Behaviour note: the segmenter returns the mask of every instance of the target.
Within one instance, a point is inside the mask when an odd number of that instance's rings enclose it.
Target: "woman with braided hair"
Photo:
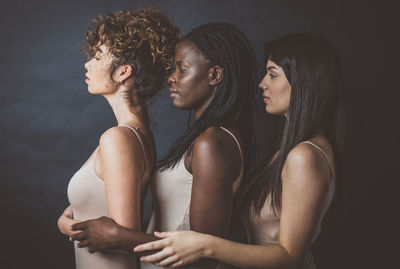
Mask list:
[[[113,12],[104,17],[99,17],[94,20],[95,26],[93,30],[88,32],[86,48],[88,59],[85,65],[88,90],[91,94],[104,96],[112,108],[117,121],[117,126],[112,127],[102,134],[98,146],[83,166],[74,174],[68,186],[68,197],[70,204],[58,220],[58,225],[61,232],[68,236],[73,236],[71,225],[80,221],[104,216],[108,216],[121,226],[136,231],[141,231],[141,212],[146,189],[155,164],[156,156],[153,136],[150,129],[147,105],[152,97],[163,88],[171,67],[175,46],[180,34],[178,30],[165,15],[155,9],[140,9],[135,11],[127,11]],[[135,256],[112,252],[89,253],[87,249],[80,248],[75,244],[76,269],[109,268],[139,268],[138,262]]]
[[[138,233],[124,228],[107,218],[92,220],[73,225],[73,229],[82,230],[71,237],[81,241],[81,246],[88,246],[95,250],[107,248],[130,251],[138,244],[155,240],[154,231],[182,230],[191,230],[223,237],[228,235],[231,220],[234,197],[243,177],[247,172],[252,150],[249,144],[251,132],[250,126],[251,112],[250,99],[254,88],[257,64],[253,51],[246,37],[235,27],[226,23],[208,23],[195,28],[180,40],[175,51],[175,70],[169,77],[170,93],[174,106],[180,109],[194,111],[195,121],[175,143],[167,154],[158,164],[158,170],[152,182],[153,210],[147,233]],[[192,268],[214,268],[218,263],[203,260]],[[142,268],[153,268],[154,266],[148,263],[142,263]]]

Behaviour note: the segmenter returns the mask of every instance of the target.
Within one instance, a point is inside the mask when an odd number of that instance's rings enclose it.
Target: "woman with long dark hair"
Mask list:
[[[308,34],[292,34],[280,38],[266,45],[265,49],[267,61],[266,66],[267,72],[260,85],[267,112],[271,114],[282,115],[286,120],[279,149],[268,162],[254,171],[243,189],[240,201],[242,215],[246,222],[249,244],[236,243],[210,235],[191,232],[174,232],[156,233],[157,236],[165,239],[136,247],[135,252],[147,250],[161,250],[155,254],[140,258],[143,261],[152,262],[160,266],[182,266],[204,257],[212,258],[242,268],[316,268],[310,248],[318,237],[322,220],[333,198],[335,190],[335,182],[339,176],[344,133],[344,112],[342,98],[343,83],[339,58],[333,46],[321,36]]]
[[[141,231],[141,210],[146,189],[155,164],[156,156],[153,136],[149,124],[147,105],[152,97],[162,89],[170,71],[175,45],[179,38],[179,31],[164,14],[155,9],[141,9],[133,11],[112,12],[103,17],[99,17],[94,20],[94,27],[86,36],[86,51],[89,59],[85,65],[88,90],[91,94],[104,96],[113,110],[118,125],[112,127],[102,134],[98,146],[83,166],[74,174],[68,186],[68,197],[70,204],[60,217],[58,223],[60,231],[69,236],[74,235],[71,225],[80,221],[103,216],[110,216],[121,226],[137,231]],[[78,248],[75,243],[76,268],[138,268],[138,262],[133,255],[100,252],[92,255],[86,250]]]
[[[176,48],[175,59],[175,70],[169,77],[170,93],[174,106],[180,109],[194,111],[195,121],[175,143],[165,157],[158,164],[158,170],[152,182],[153,212],[147,232],[151,234],[133,232],[116,225],[111,219],[103,218],[74,225],[74,229],[83,230],[71,238],[81,240],[80,247],[88,246],[91,251],[107,248],[122,249],[132,252],[133,247],[141,243],[156,240],[153,231],[183,230],[192,230],[224,237],[228,235],[231,219],[234,198],[243,176],[247,171],[247,161],[251,158],[250,137],[252,133],[250,127],[251,105],[249,104],[252,90],[256,88],[255,79],[257,64],[253,51],[247,39],[236,27],[225,23],[208,23],[195,28],[180,40]],[[142,268],[151,268],[152,264],[142,264]],[[215,265],[207,264],[206,269]]]

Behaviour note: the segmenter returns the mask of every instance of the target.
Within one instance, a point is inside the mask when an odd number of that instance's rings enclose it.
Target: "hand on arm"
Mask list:
[[[155,263],[161,266],[167,265],[170,267],[177,267],[196,262],[203,257],[207,257],[206,248],[208,241],[211,236],[191,231],[173,231],[169,232],[163,232],[161,233],[157,232],[153,233],[158,237],[164,239],[137,246],[134,250],[137,253],[149,250],[162,250],[152,255],[144,257],[143,261]],[[175,254],[180,257],[175,257]]]
[[[143,233],[125,228],[117,224],[113,219],[104,216],[99,218],[78,223],[72,226],[72,230],[77,232],[71,236],[72,240],[79,240],[78,247],[87,247],[91,253],[99,250],[108,250],[128,253],[132,253],[132,248],[137,245],[149,242],[157,239],[154,235]]]
[[[157,258],[154,254],[145,258],[154,261],[164,260],[175,256],[173,265],[190,263],[202,257],[208,257],[242,268],[295,268],[303,262],[305,251],[312,242],[314,234],[324,213],[324,207],[332,181],[325,159],[303,144],[295,148],[288,156],[282,175],[282,203],[280,227],[280,239],[279,244],[266,246],[247,245],[234,242],[210,235],[182,232],[165,233],[161,235],[164,239],[137,247],[136,251],[160,249],[165,249],[169,248],[169,252],[165,252]],[[192,239],[193,243],[189,243]]]

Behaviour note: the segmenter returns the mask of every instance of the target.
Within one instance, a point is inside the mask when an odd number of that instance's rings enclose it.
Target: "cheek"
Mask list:
[[[289,108],[291,91],[290,86],[289,87],[286,85],[282,85],[282,86],[279,92],[279,110],[281,110],[283,114],[287,113],[287,112]]]
[[[101,67],[100,67],[96,69],[98,70],[93,70],[92,77],[91,90],[97,92],[107,92],[111,91],[115,88],[116,82],[112,79],[109,68]]]
[[[288,111],[290,102],[291,89],[290,86],[285,83],[281,83],[279,84],[271,85],[270,88],[271,101],[266,105],[266,108],[267,112],[274,114],[284,114]]]

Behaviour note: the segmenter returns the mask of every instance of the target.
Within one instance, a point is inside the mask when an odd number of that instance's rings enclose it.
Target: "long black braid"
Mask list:
[[[158,162],[158,169],[163,170],[173,167],[178,164],[183,155],[192,145],[196,138],[200,135],[208,128],[212,126],[219,126],[237,121],[244,138],[243,148],[244,160],[244,171],[247,171],[248,164],[254,159],[252,147],[253,140],[252,121],[252,107],[251,102],[253,93],[256,86],[256,79],[258,66],[254,52],[247,38],[235,26],[225,23],[208,23],[195,28],[180,40],[180,42],[187,40],[195,43],[198,48],[211,65],[217,65],[223,68],[223,79],[219,84],[215,95],[212,101],[198,119],[184,133],[181,137],[176,140],[172,147],[164,158]]]

